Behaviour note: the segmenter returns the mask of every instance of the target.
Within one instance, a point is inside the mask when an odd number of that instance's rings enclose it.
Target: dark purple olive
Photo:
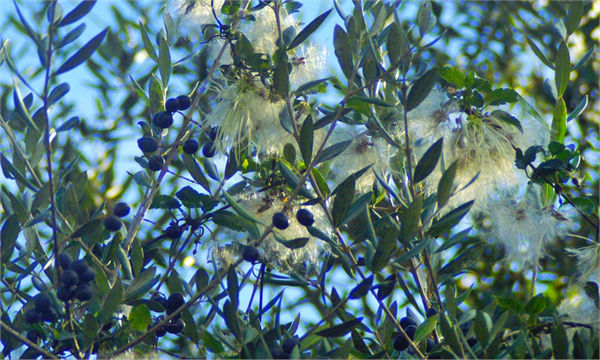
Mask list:
[[[165,103],[165,110],[171,113],[173,113],[179,110],[180,104],[177,98],[169,98]]]
[[[301,209],[297,211],[296,216],[297,219],[300,224],[307,227],[312,226],[314,223],[314,215],[309,210],[305,209]]]
[[[65,270],[61,275],[61,281],[64,286],[70,287],[76,285],[79,281],[79,277],[75,271],[73,270]]]

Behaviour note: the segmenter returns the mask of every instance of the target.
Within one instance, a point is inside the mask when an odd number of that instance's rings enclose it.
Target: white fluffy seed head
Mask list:
[[[464,126],[459,128],[450,138],[445,138],[444,159],[448,167],[453,161],[459,161],[455,183],[459,189],[468,184],[477,176],[476,180],[469,186],[452,197],[448,205],[448,209],[455,207],[471,200],[476,200],[472,209],[481,211],[498,191],[513,188],[523,182],[523,176],[514,165],[515,151],[510,143],[518,130],[500,123],[497,119],[490,117],[471,121]],[[442,174],[440,170],[429,180],[436,188]]]
[[[527,181],[523,171],[517,169],[514,163],[516,153],[513,146],[525,150],[531,146],[547,144],[549,131],[547,125],[539,123],[523,110],[518,116],[523,130],[523,134],[516,128],[491,115],[481,118],[473,116],[467,119],[464,114],[460,113],[456,102],[451,102],[442,90],[434,89],[418,107],[408,113],[409,132],[417,162],[431,145],[440,138],[444,138],[443,156],[436,169],[425,182],[426,190],[432,192],[436,190],[444,170],[454,161],[458,161],[458,168],[454,183],[456,188],[460,189],[471,182],[478,173],[476,180],[468,187],[454,195],[442,211],[444,213],[468,201],[475,200],[473,211],[484,211],[488,202],[494,199],[496,193],[511,189],[515,190]]]
[[[159,357],[157,352],[153,351],[151,351],[144,353],[137,352],[132,350],[128,350],[111,359],[114,360],[142,360],[140,359],[157,360],[162,358],[160,357]]]
[[[577,323],[588,324],[594,328],[597,333],[600,329],[600,315],[598,309],[591,298],[587,296],[584,289],[580,285],[576,285],[569,288],[565,297],[558,309],[559,314],[569,316],[563,320]]]
[[[203,25],[218,23],[214,17],[211,5],[211,0],[169,0],[167,3],[167,10],[173,19],[180,34],[188,36],[191,38],[197,39],[202,37],[202,29]],[[219,16],[224,0],[214,0],[215,12]]]
[[[264,144],[264,133],[270,129],[273,137],[273,131],[283,134],[279,120],[279,114],[285,105],[283,101],[274,96],[260,83],[251,79],[240,79],[240,80],[224,88],[217,97],[217,104],[213,110],[206,118],[205,126],[219,126],[220,130],[215,141],[215,146],[217,151],[224,153],[231,147],[235,147],[237,154],[248,146],[253,144],[260,153]]]
[[[389,170],[390,148],[389,144],[384,140],[380,138],[371,136],[364,125],[349,125],[338,123],[332,134],[331,139],[327,142],[332,145],[346,141],[352,141],[352,143],[341,153],[332,160],[329,178],[337,185],[344,181],[348,176],[368,166],[383,174]],[[360,193],[368,192],[371,188],[375,180],[375,176],[373,171],[370,169],[356,181],[355,186],[356,191]]]
[[[409,125],[409,133],[415,142],[420,139],[429,139],[434,141],[441,137],[445,137],[451,134],[456,127],[454,119],[458,116],[456,102],[450,102],[446,93],[440,89],[433,89],[421,104],[406,114]],[[396,111],[400,114],[404,113],[401,106]],[[398,128],[403,130],[403,125]],[[400,122],[403,122],[401,115]]]
[[[300,85],[326,77],[326,69],[327,49],[324,43],[310,43],[299,45],[295,50],[295,55],[290,58],[293,67],[290,76],[290,84],[292,89],[297,89]]]
[[[492,201],[489,205],[488,210],[492,223],[492,234],[493,240],[503,246],[506,251],[505,261],[517,260],[521,265],[537,267],[540,258],[544,256],[545,248],[554,240],[565,235],[570,223],[563,214],[553,209],[543,208],[534,188],[530,187],[522,200],[518,202],[511,195],[503,196],[498,200]]]
[[[236,30],[243,34],[253,46],[254,52],[265,54],[272,56],[277,47],[277,42],[279,35],[275,13],[270,5],[258,11],[250,13],[255,17],[255,21],[243,20]],[[289,27],[299,28],[297,23],[294,18],[290,15],[282,7],[280,16],[282,31]],[[224,39],[215,39],[211,41],[210,56],[213,60],[224,45]],[[222,64],[231,64],[233,60],[230,51],[226,51],[220,62]]]
[[[595,243],[592,245],[583,247],[578,249],[570,248],[565,249],[570,256],[576,257],[578,274],[577,278],[580,283],[584,283],[588,281],[592,281],[600,284],[600,244]]]

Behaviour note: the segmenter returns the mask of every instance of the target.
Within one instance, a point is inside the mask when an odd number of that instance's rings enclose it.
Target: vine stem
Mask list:
[[[37,351],[42,354],[46,358],[54,359],[58,359],[58,357],[51,353],[40,347],[36,344],[32,342],[15,330],[11,328],[11,327],[0,320],[0,326],[6,331],[17,338],[18,340],[27,345],[31,348]]]

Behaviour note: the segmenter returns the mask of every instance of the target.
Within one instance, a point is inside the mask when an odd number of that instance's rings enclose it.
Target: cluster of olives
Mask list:
[[[38,331],[34,330],[29,330],[26,335],[26,338],[30,341],[35,344],[37,344],[41,337],[40,333]]]
[[[271,354],[274,359],[291,359],[291,354],[293,350],[296,346],[300,347],[300,340],[298,336],[296,336],[287,339],[282,342],[281,347],[270,349]]]
[[[172,293],[167,300],[164,296],[158,296],[152,299],[161,305],[166,311],[167,315],[158,316],[152,326],[155,326],[173,313],[185,303],[184,296],[180,293]],[[177,334],[181,333],[185,328],[185,322],[181,318],[181,313],[179,313],[167,323],[167,324],[156,331],[156,336],[161,337],[166,335],[166,333]]]
[[[26,322],[34,324],[43,321],[50,323],[56,322],[58,319],[58,314],[52,305],[51,299],[48,295],[44,293],[39,293],[33,300],[34,306],[25,312],[24,316]],[[30,339],[32,342],[34,341]]]
[[[204,144],[202,148],[202,155],[205,157],[210,158],[214,157],[215,153],[215,149],[214,142],[216,139],[219,130],[218,127],[212,127],[207,133],[208,138],[209,136],[210,141]],[[189,139],[184,142],[182,148],[185,153],[191,155],[196,153],[199,149],[199,145],[198,141],[193,139]]]
[[[66,302],[74,298],[81,301],[87,301],[91,299],[93,294],[93,291],[90,283],[95,279],[95,272],[83,259],[74,261],[68,253],[63,252],[58,256],[59,264],[63,271],[61,275],[61,286],[58,287],[57,292],[57,298],[62,301]]]
[[[191,99],[186,95],[181,95],[176,98],[170,98],[165,103],[165,111],[159,112],[153,116],[153,124],[159,128],[164,129],[169,128],[173,123],[173,114],[178,111],[187,110],[191,104]],[[138,146],[144,153],[148,155],[155,152],[159,149],[159,143],[153,136],[145,136],[137,140]],[[202,148],[202,155],[211,159],[215,154],[214,140],[215,140],[219,130],[215,127],[210,129],[207,134],[210,139]],[[163,156],[157,154],[148,157],[148,168],[154,172],[159,171],[163,168],[165,161]],[[194,139],[187,139],[182,146],[182,150],[187,154],[195,154],[200,148],[198,141]]]
[[[130,212],[130,208],[125,202],[120,202],[115,205],[113,209],[113,214],[106,217],[103,222],[104,227],[111,232],[115,232],[120,230],[122,226],[122,222],[120,218],[127,216]]]
[[[175,98],[169,98],[165,103],[165,111],[159,112],[153,116],[153,124],[159,128],[165,129],[170,127],[173,123],[173,114],[178,111],[188,110],[191,105],[191,99],[186,95],[181,95]]]
[[[309,227],[314,224],[314,216],[312,212],[306,209],[299,209],[296,214],[296,218],[299,223],[304,226]],[[289,222],[287,217],[284,213],[278,212],[273,215],[272,220],[273,224],[276,228],[280,230],[286,230],[289,226]]]
[[[407,316],[400,319],[400,325],[411,340],[413,340],[416,332],[417,327],[419,324],[418,320],[413,317],[411,313],[407,311]],[[394,339],[393,346],[395,350],[399,351],[403,351],[409,348],[409,343],[404,336],[400,334]],[[430,338],[426,338],[426,352],[430,352],[435,346],[434,340]],[[429,308],[426,313],[427,318],[437,315],[438,313],[437,309],[433,308]]]

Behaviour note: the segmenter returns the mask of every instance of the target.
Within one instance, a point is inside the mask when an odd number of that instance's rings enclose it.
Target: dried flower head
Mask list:
[[[524,182],[524,175],[514,166],[515,151],[512,146],[514,140],[518,133],[517,129],[502,123],[494,117],[471,120],[464,126],[458,128],[450,138],[445,140],[444,153],[446,165],[458,160],[458,168],[455,180],[455,184],[460,188],[464,187],[477,175],[475,182],[455,195],[449,202],[449,209],[471,200],[476,200],[473,209],[482,211],[493,195],[499,190],[514,188]],[[437,172],[431,179],[435,187],[441,177],[441,172]]]
[[[565,216],[552,208],[542,208],[534,188],[529,188],[527,193],[519,203],[511,196],[505,196],[490,203],[488,210],[492,221],[492,234],[494,241],[500,244],[505,248],[507,261],[515,260],[526,266],[537,267],[539,260],[544,254],[545,247],[557,238],[565,235],[571,223]]]
[[[429,139],[434,141],[442,137],[450,136],[456,127],[456,121],[458,114],[458,108],[455,101],[450,101],[446,93],[440,89],[433,89],[421,104],[414,109],[407,113],[407,119],[409,123],[409,131],[415,142],[420,139]],[[396,110],[400,115],[402,112],[402,107]]]
[[[588,281],[592,281],[600,284],[600,243],[594,243],[591,245],[576,249],[572,248],[565,248],[566,252],[571,256],[577,257],[578,281],[584,283]]]
[[[347,125],[339,123],[336,127],[328,143],[334,144],[346,141],[352,141],[352,143],[341,153],[332,160],[331,165],[330,178],[334,183],[338,184],[345,180],[348,176],[370,165],[374,169],[380,173],[385,173],[389,170],[390,147],[386,141],[378,137],[371,136],[364,125]],[[355,186],[356,191],[363,193],[370,190],[375,180],[375,175],[372,170],[369,170],[356,181]]]
[[[211,5],[211,0],[169,0],[167,3],[167,10],[173,19],[178,30],[182,34],[195,38],[200,38],[202,35],[202,26],[208,24],[215,24],[216,22]],[[225,0],[214,0],[215,13],[219,14]]]
[[[277,43],[279,35],[275,13],[271,5],[251,14],[255,17],[255,21],[245,20],[238,26],[237,31],[245,36],[252,45],[255,53],[272,55],[277,48]],[[297,23],[294,18],[285,11],[285,9],[281,8],[280,17],[282,31],[290,27],[299,28]],[[223,46],[225,40],[221,39],[214,39],[217,41],[211,41],[211,57],[214,59]],[[230,51],[226,51],[220,62],[222,64],[229,64],[233,61]]]
[[[588,296],[582,286],[577,285],[575,286],[571,286],[567,291],[566,297],[561,303],[558,309],[559,314],[564,315],[568,315],[567,321],[591,325],[596,331],[600,331],[600,314],[598,308],[594,302],[594,300]]]
[[[150,351],[145,353],[141,353],[136,351],[130,350],[124,352],[113,358],[111,359],[114,360],[142,360],[140,359],[156,360],[160,359],[156,351]]]
[[[452,197],[443,211],[444,212],[471,200],[475,200],[473,211],[485,211],[486,204],[491,201],[497,192],[515,189],[526,182],[523,172],[517,169],[514,163],[515,155],[514,147],[526,149],[531,146],[547,144],[549,131],[547,125],[539,123],[523,112],[519,116],[523,132],[492,114],[481,117],[474,115],[467,118],[460,112],[455,102],[450,102],[442,90],[433,90],[417,108],[408,113],[409,129],[416,155],[419,159],[431,145],[440,138],[444,137],[443,159],[438,164],[438,169],[426,180],[425,185],[429,191],[435,191],[443,173],[443,167],[448,167],[453,161],[458,161],[458,167],[454,183],[458,189],[463,189]],[[466,184],[472,184],[465,188]]]
[[[205,126],[220,126],[215,142],[216,150],[223,153],[233,146],[238,152],[253,144],[259,152],[265,144],[262,136],[257,141],[256,134],[261,134],[270,129],[272,136],[279,134],[281,135],[285,132],[279,123],[279,114],[284,106],[284,102],[271,93],[259,82],[252,79],[243,78],[238,81],[224,88],[217,97],[217,104],[213,110],[206,118]]]
[[[295,89],[302,85],[311,81],[314,81],[325,77],[326,62],[327,56],[327,47],[322,43],[311,43],[307,44],[303,44],[297,47],[295,55],[290,58],[293,67],[290,76],[290,84],[292,89]]]

